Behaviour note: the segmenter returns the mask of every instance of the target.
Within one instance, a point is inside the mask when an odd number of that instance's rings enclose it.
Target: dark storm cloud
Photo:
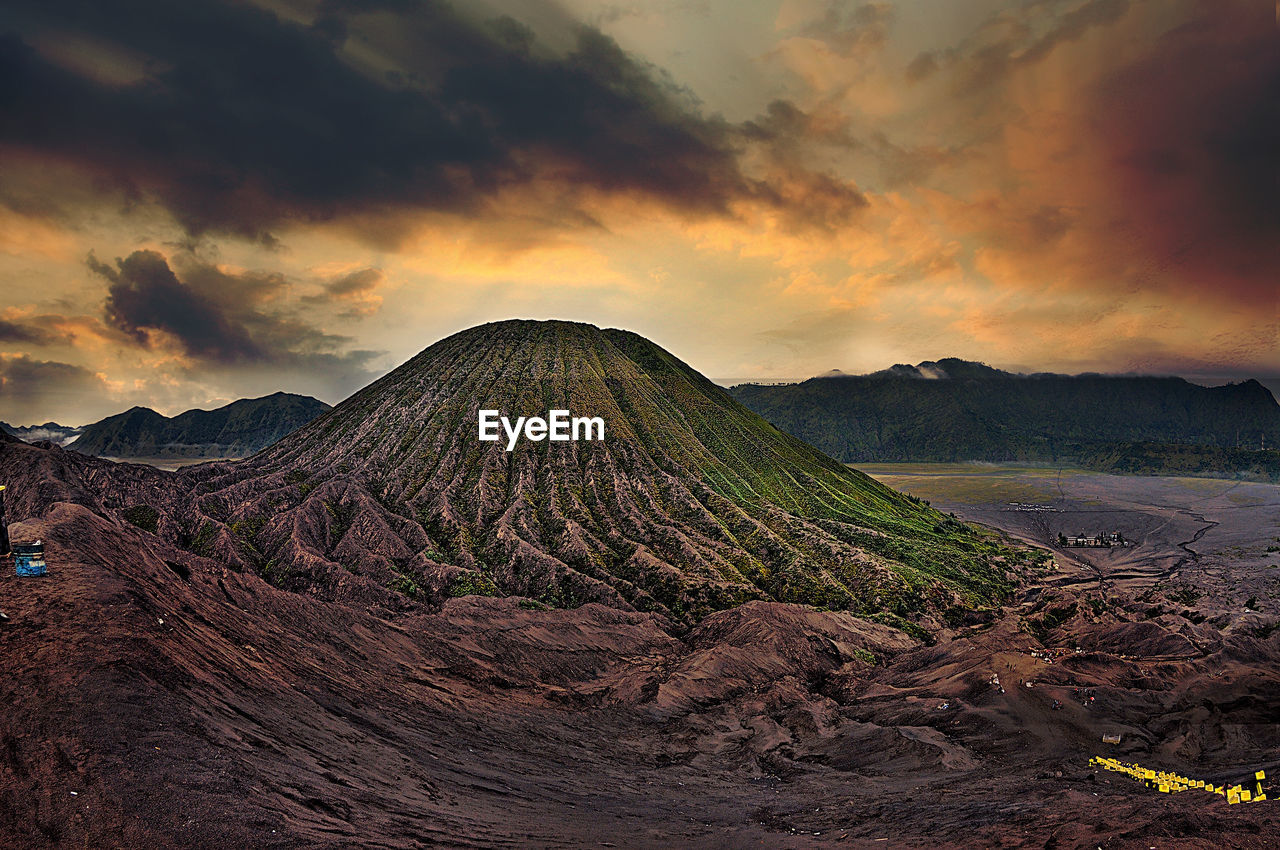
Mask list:
[[[109,325],[124,333],[140,345],[152,346],[154,331],[169,333],[180,342],[186,354],[198,358],[227,363],[264,360],[268,353],[253,340],[246,327],[226,314],[221,305],[179,280],[162,255],[152,251],[136,251],[113,267],[99,261],[91,255],[88,261],[90,268],[110,282],[103,317]]]
[[[738,170],[733,127],[701,116],[678,89],[595,29],[578,27],[569,50],[557,53],[537,45],[530,29],[512,20],[474,21],[442,2],[323,3],[307,21],[288,20],[248,3],[129,0],[118,2],[11,3],[8,34],[0,38],[0,142],[88,169],[98,189],[130,203],[158,201],[193,235],[215,230],[260,239],[282,224],[418,209],[475,212],[502,188],[544,178],[611,192],[642,194],[688,210],[723,210],[730,201],[760,191]],[[62,63],[48,45],[72,37],[110,46],[102,55],[128,55],[134,77]],[[32,200],[8,197],[12,205]]]
[[[1041,61],[1060,45],[1080,39],[1093,29],[1115,24],[1129,9],[1130,0],[1089,0],[1082,5],[1059,12],[1062,3],[1028,4],[1020,11],[1000,10],[982,27],[955,47],[942,51],[926,51],[916,56],[905,69],[908,82],[917,82],[935,75],[940,70],[946,70],[956,92],[963,95],[983,95],[1003,83],[1019,69]]]
[[[1019,54],[1018,61],[1022,63],[1035,62],[1045,57],[1058,45],[1079,39],[1091,29],[1112,24],[1121,18],[1129,9],[1129,0],[1093,0],[1060,16],[1052,28]]]
[[[41,344],[46,344],[55,340],[55,335],[43,328],[26,322],[17,322],[0,319],[0,343]]]
[[[863,55],[879,50],[887,42],[890,28],[894,20],[895,10],[890,3],[860,3],[834,2],[829,4],[823,15],[802,29],[803,36],[824,42],[835,51],[846,56]]]
[[[1226,3],[1206,9],[1202,15],[1164,34],[1150,55],[1110,77],[1092,95],[1099,135],[1109,150],[1124,213],[1139,224],[1130,234],[1144,248],[1186,273],[1186,277],[1269,303],[1272,310],[1280,313],[1276,282],[1280,277],[1280,74],[1280,59],[1271,12],[1255,4]]]
[[[384,275],[380,269],[374,268],[366,268],[337,277],[324,285],[324,292],[329,296],[340,299],[364,296],[374,291],[384,281]],[[319,301],[325,300],[325,296],[311,297]]]
[[[0,401],[6,410],[21,411],[25,414],[32,408],[57,397],[103,391],[106,387],[101,377],[82,367],[61,362],[36,360],[27,355],[15,356],[0,356]],[[16,422],[20,417],[10,414]]]
[[[1025,244],[1031,252],[1056,245],[1068,232],[1091,267],[1082,271],[1081,281],[1108,279],[1104,267],[1131,286],[1230,301],[1280,313],[1276,282],[1280,275],[1280,78],[1274,10],[1243,0],[1184,6],[1133,3],[1128,0],[1088,0],[1084,3],[1045,1],[1000,9],[952,48],[919,55],[907,68],[907,79],[944,85],[951,102],[964,105],[968,133],[1004,126],[1059,127],[1062,134],[1047,136],[1044,151],[1059,151],[1031,181],[1046,189],[1029,207],[1012,207],[983,236],[989,246]],[[1076,187],[1054,183],[1097,179],[1100,189],[1087,203],[1059,204]],[[924,156],[903,171],[908,182],[927,178],[935,157]],[[1094,52],[1098,62],[1074,69],[1067,60]],[[1076,52],[1059,49],[1089,37],[1089,48]],[[1078,156],[1080,175],[1074,175],[1067,164]],[[1048,103],[1038,122],[1027,116]],[[1004,176],[998,169],[988,179],[996,182]],[[1017,95],[1038,90],[1038,98]]]
[[[103,313],[105,322],[139,347],[154,348],[172,339],[195,365],[260,369],[288,368],[311,372],[349,390],[364,383],[371,375],[365,367],[381,352],[342,350],[350,338],[328,333],[271,302],[289,286],[281,275],[254,272],[230,273],[193,257],[184,257],[173,267],[168,259],[155,251],[137,251],[109,266],[90,255],[88,266],[109,283]],[[339,289],[360,285],[338,279]]]
[[[741,132],[745,138],[766,143],[776,151],[799,154],[805,142],[816,141],[831,145],[849,147],[855,146],[858,142],[849,134],[849,121],[818,127],[812,117],[789,100],[777,99],[769,103],[764,113],[742,125]]]
[[[318,305],[345,305],[338,314],[341,318],[352,319],[367,315],[376,311],[381,304],[381,297],[376,294],[377,289],[385,282],[385,274],[378,268],[364,268],[332,278],[322,284],[322,291],[318,294],[304,296],[302,300],[305,304]]]
[[[907,66],[905,75],[908,82],[918,82],[928,78],[938,71],[938,57],[934,51],[926,51],[917,55]]]
[[[769,174],[767,193],[774,203],[791,208],[794,223],[832,231],[848,225],[858,211],[870,205],[867,198],[855,184],[831,174],[815,170],[810,164],[814,144],[840,148],[853,148],[859,144],[849,133],[847,122],[824,126],[790,101],[780,99],[771,102],[764,113],[754,120],[745,122],[740,129],[741,136],[757,144],[768,164]]]

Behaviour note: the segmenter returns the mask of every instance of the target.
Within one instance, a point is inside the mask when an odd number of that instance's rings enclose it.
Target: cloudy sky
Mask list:
[[[959,355],[1015,370],[1174,373],[1207,383],[1254,376],[1280,391],[1280,53],[1272,9],[1244,0],[780,0],[509,0],[337,0],[13,2],[0,26],[0,420],[80,424],[140,403],[167,413],[285,389],[335,401],[443,336],[480,322],[509,317],[564,318],[632,329],[657,341],[713,378],[785,379]]]

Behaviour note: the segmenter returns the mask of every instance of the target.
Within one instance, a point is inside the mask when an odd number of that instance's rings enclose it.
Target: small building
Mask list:
[[[1095,535],[1087,535],[1083,533],[1071,536],[1060,533],[1058,538],[1060,546],[1066,546],[1078,548],[1107,548],[1115,546],[1122,547],[1131,545],[1118,530],[1110,533],[1099,533]]]
[[[31,577],[47,575],[47,570],[44,555],[44,545],[42,541],[36,541],[32,543],[12,543],[12,551],[15,563],[15,572],[17,576]]]

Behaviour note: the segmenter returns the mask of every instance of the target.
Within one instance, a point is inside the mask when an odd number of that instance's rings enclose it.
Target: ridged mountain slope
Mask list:
[[[475,591],[529,596],[559,606],[593,601],[660,612],[681,621],[757,597],[911,616],[954,604],[987,605],[1007,587],[1002,551],[964,526],[838,463],[769,425],[671,354],[635,334],[564,322],[509,321],[480,326],[440,341],[312,423],[244,462],[191,472],[200,509],[187,520],[194,545],[258,568],[278,583],[301,590],[369,598],[377,587],[424,599]],[[477,410],[496,409],[512,419],[560,408],[605,419],[606,439],[598,442],[520,442],[515,450],[477,440]]]

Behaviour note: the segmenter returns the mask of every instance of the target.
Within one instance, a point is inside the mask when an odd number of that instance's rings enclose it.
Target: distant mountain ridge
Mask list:
[[[0,431],[9,435],[30,443],[47,440],[59,445],[65,445],[76,438],[83,429],[78,427],[66,426],[50,421],[40,425],[24,426],[14,426],[0,420]]]
[[[912,365],[901,364],[863,376],[824,376],[789,385],[742,384],[730,389],[735,398],[781,428],[844,462],[977,461],[1063,462],[1128,472],[1253,472],[1273,478],[1280,445],[1280,407],[1269,390],[1255,380],[1207,388],[1176,377],[1086,374],[1073,376],[1043,373],[1020,376],[979,363],[949,358]],[[1203,447],[1198,452],[1181,451],[1186,446]]]
[[[212,410],[193,409],[169,418],[149,408],[137,407],[85,426],[67,448],[87,454],[116,458],[188,459],[197,458],[235,458],[248,456],[272,444],[330,409],[330,405],[309,396],[279,392],[259,398],[239,400]]]

